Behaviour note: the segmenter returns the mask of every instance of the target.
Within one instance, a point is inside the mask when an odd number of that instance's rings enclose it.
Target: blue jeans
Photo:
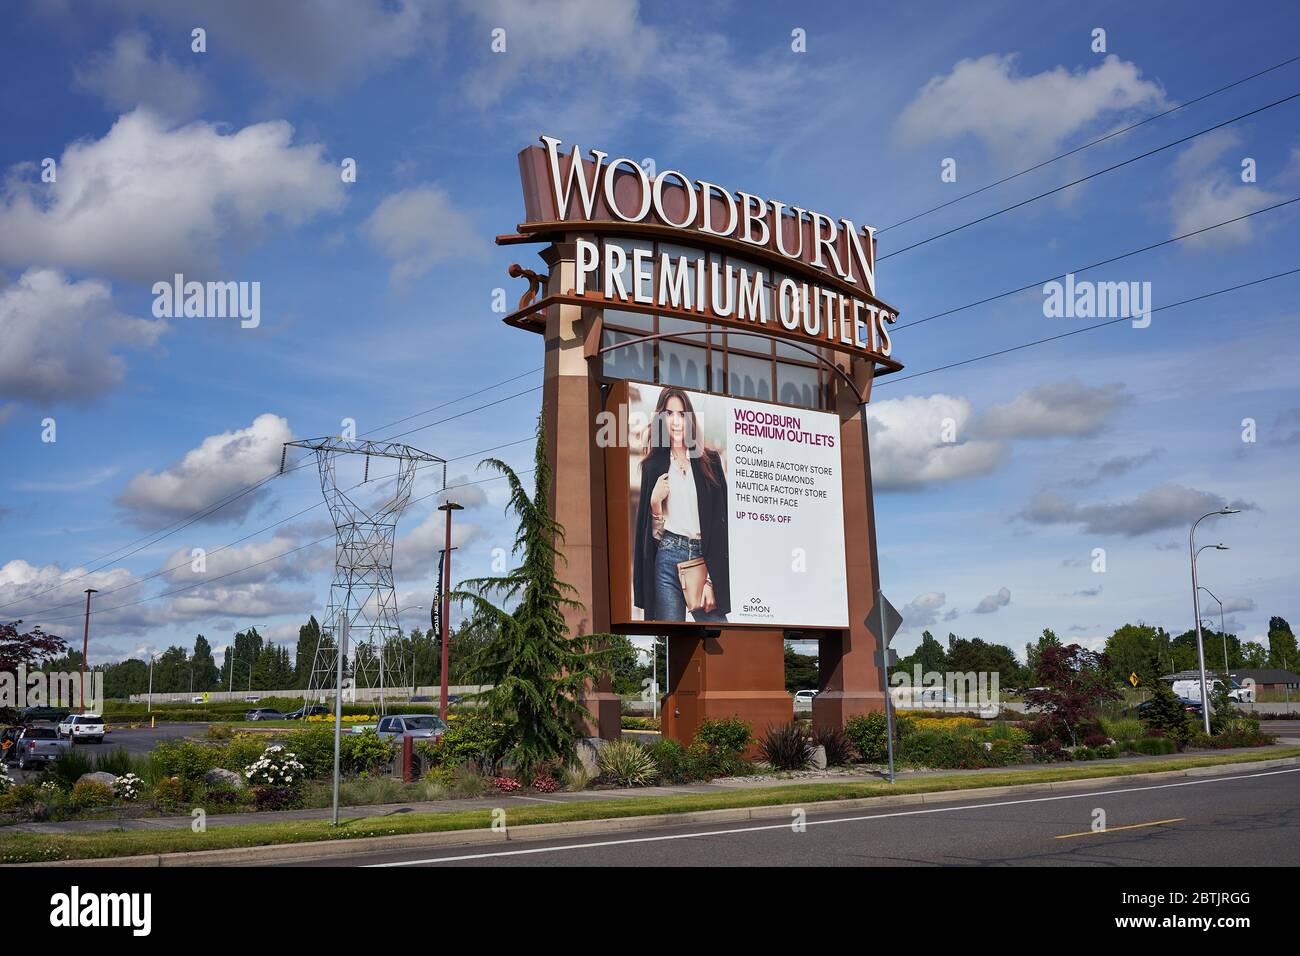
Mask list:
[[[659,541],[655,561],[655,619],[667,621],[687,621],[687,610],[678,575],[677,563],[702,557],[702,542],[697,539],[689,539],[677,534],[665,531]],[[698,610],[691,614],[692,621],[726,621],[726,615],[716,610],[710,611]]]

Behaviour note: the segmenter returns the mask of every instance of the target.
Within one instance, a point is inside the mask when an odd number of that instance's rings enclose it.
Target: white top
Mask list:
[[[688,460],[684,474],[675,460],[670,460],[669,471],[669,492],[664,504],[665,530],[689,538],[695,538],[701,536],[701,531],[696,489],[692,467]]]

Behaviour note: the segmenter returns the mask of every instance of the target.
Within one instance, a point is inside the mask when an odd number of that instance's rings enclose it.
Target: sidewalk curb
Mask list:
[[[391,850],[480,845],[594,835],[704,823],[722,824],[788,818],[798,803],[526,825],[496,831],[491,829],[459,830],[252,847],[82,860],[65,860],[15,865],[47,867],[147,867],[236,866],[323,860]],[[979,788],[965,788],[925,793],[865,797],[809,803],[807,808],[821,812],[942,803],[982,797],[996,797],[1081,789],[1102,789],[1109,786],[1190,777],[1216,776],[1242,771],[1300,765],[1300,756],[1127,775]]]

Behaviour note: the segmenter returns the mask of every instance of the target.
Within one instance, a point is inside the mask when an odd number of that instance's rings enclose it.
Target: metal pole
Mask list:
[[[83,655],[80,672],[80,713],[85,714],[85,676],[88,654],[88,634],[90,614],[91,594],[97,593],[97,589],[89,588],[85,590],[86,597],[85,620],[83,636]]]
[[[1204,515],[1194,523],[1189,533],[1189,551],[1191,558],[1193,598],[1196,631],[1202,713],[1204,731],[1207,736],[1211,734],[1210,715],[1210,706],[1206,675],[1203,638],[1199,606],[1199,589],[1194,535],[1196,526],[1209,515]]]
[[[147,713],[151,714],[152,696],[152,682],[154,658],[154,654],[151,652],[150,657],[149,672],[148,695]]]
[[[882,672],[884,676],[885,698],[885,707],[887,726],[887,742],[889,773],[889,781],[892,785],[895,781],[895,775],[893,733],[892,702],[889,691],[888,670],[888,645],[883,636],[886,632],[885,613],[883,595],[878,588],[876,598],[879,607],[882,663]]]
[[[452,511],[460,510],[461,506],[451,501],[447,501],[438,509],[446,511],[445,534],[445,545],[442,566],[442,583],[440,616],[441,660],[440,700],[439,713],[444,723],[448,718],[449,677],[448,673],[449,662],[448,632],[451,549],[451,531]]]
[[[340,624],[336,650],[336,689],[332,796],[332,825],[338,828],[339,822],[340,759],[341,739],[342,705],[343,661],[345,651],[348,626],[346,611],[340,612],[339,620]]]

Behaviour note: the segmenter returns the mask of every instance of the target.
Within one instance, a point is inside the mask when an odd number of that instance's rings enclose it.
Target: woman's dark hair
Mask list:
[[[659,458],[669,456],[671,451],[671,440],[668,434],[666,420],[666,405],[672,398],[681,400],[685,420],[684,441],[689,452],[700,459],[701,467],[705,477],[712,484],[720,484],[720,479],[715,462],[715,454],[701,438],[697,419],[688,393],[678,388],[670,387],[662,390],[657,401],[646,446],[643,452],[643,463],[652,459],[657,463]]]

